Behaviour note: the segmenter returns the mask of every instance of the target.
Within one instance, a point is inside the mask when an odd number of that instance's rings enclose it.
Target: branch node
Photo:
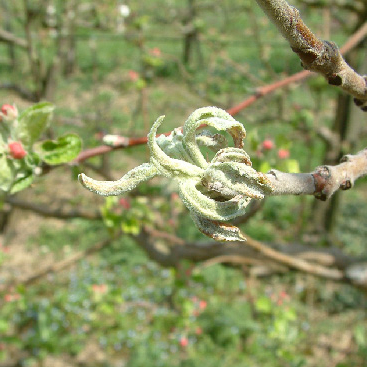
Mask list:
[[[277,173],[278,171],[279,173],[279,171],[275,169],[272,169],[268,171],[267,174],[269,174],[273,175],[276,179],[278,178]]]
[[[340,159],[340,163],[343,163],[352,161],[352,156],[348,154],[349,155],[345,155]]]
[[[315,187],[315,191],[314,195],[316,199],[318,199],[322,201],[326,201],[329,197],[329,193],[326,187],[327,183],[331,176],[330,169],[326,166],[319,166],[321,167],[316,168],[316,170],[312,175],[314,179]]]
[[[308,70],[312,70],[311,69],[310,65],[318,58],[318,54],[314,52],[311,50],[303,50],[298,48],[292,47],[291,46],[292,51],[296,53],[297,53],[301,60],[301,65],[304,69]]]
[[[353,99],[353,100],[356,106],[360,107],[364,105],[364,101],[356,98]]]
[[[348,180],[343,181],[340,186],[340,189],[343,190],[347,190],[352,188],[353,186],[353,182],[351,180],[347,179]]]
[[[316,172],[325,180],[329,179],[331,177],[331,173],[329,167],[325,165],[324,165],[316,168]]]
[[[328,84],[336,86],[340,86],[342,83],[342,79],[339,75],[335,74],[332,74],[328,79]]]
[[[340,54],[338,46],[333,42],[331,41],[323,40],[322,42],[324,46],[324,53],[326,53],[330,59],[331,61],[336,60],[340,58]]]

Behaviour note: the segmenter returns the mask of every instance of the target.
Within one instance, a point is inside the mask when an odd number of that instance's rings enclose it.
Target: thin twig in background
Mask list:
[[[20,38],[9,32],[3,29],[0,29],[0,42],[4,42],[9,44],[13,44],[21,48],[26,49],[27,49],[28,45],[27,46],[27,41],[22,38]]]
[[[64,208],[51,209],[47,206],[50,204],[41,204],[31,203],[18,198],[15,196],[9,196],[6,200],[7,203],[16,208],[24,210],[27,210],[44,217],[49,217],[61,219],[66,219],[81,218],[91,220],[101,220],[102,218],[101,214],[98,210],[94,213],[89,210],[78,209],[66,210],[62,209]]]
[[[202,264],[208,261],[208,266],[217,263],[224,262],[236,264],[260,266],[269,268],[268,275],[278,272],[284,273],[288,269],[292,269],[319,277],[336,281],[341,281],[353,284],[367,289],[367,264],[364,258],[354,258],[346,255],[336,248],[315,248],[297,244],[293,244],[289,246],[282,246],[274,244],[264,244],[246,235],[247,243],[239,242],[224,243],[215,241],[209,242],[184,242],[180,239],[174,242],[170,241],[165,245],[156,238],[163,238],[157,230],[153,231],[149,228],[145,228],[136,238],[138,245],[146,252],[150,258],[163,266],[176,266],[183,260],[187,260]],[[265,274],[263,268],[261,274]]]
[[[119,233],[112,238],[108,238],[94,245],[83,251],[79,251],[63,260],[56,262],[48,266],[34,272],[22,278],[14,279],[6,284],[0,285],[0,292],[5,292],[23,285],[23,286],[27,286],[32,284],[43,278],[48,275],[53,273],[57,273],[68,268],[77,262],[93,254],[94,254],[111,245],[114,240],[119,237]]]

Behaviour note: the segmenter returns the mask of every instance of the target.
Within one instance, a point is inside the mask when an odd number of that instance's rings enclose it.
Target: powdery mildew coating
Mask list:
[[[216,107],[204,107],[193,112],[186,121],[182,130],[177,128],[168,136],[161,135],[157,138],[157,131],[165,116],[159,117],[153,125],[148,135],[148,145],[151,156],[149,163],[145,163],[131,170],[120,179],[116,181],[97,181],[83,174],[79,175],[79,180],[84,187],[97,194],[105,196],[119,195],[134,188],[140,183],[158,175],[162,175],[177,182],[181,199],[190,212],[195,224],[202,233],[218,241],[244,241],[245,239],[238,228],[225,222],[244,214],[247,206],[252,199],[262,199],[267,194],[273,191],[272,185],[265,175],[254,170],[251,166],[251,160],[247,153],[242,149],[246,131],[242,124],[237,121],[225,111]],[[197,129],[204,124],[220,131],[227,131],[232,137],[235,147],[228,147],[225,137],[205,130],[198,134]],[[199,145],[204,145],[215,151],[216,155],[211,162],[207,161],[201,151]]]

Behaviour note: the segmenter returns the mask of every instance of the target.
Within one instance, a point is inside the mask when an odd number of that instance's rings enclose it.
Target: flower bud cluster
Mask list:
[[[26,150],[24,149],[23,145],[20,141],[14,140],[14,137],[12,133],[18,122],[17,120],[19,115],[17,107],[14,105],[7,104],[3,104],[1,108],[0,117],[0,130],[4,131],[4,135],[8,137],[7,145],[5,150],[8,154],[8,158],[19,160],[24,158],[27,154]]]

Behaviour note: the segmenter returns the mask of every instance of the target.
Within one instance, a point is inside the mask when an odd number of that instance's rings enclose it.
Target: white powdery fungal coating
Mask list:
[[[158,128],[161,124],[163,122],[164,116],[160,116],[153,125],[148,135],[148,145],[150,150],[151,156],[151,161],[164,176],[172,178],[180,174],[190,176],[195,176],[199,175],[203,173],[202,169],[192,164],[182,160],[169,157],[159,146],[156,140],[156,136]]]
[[[101,181],[95,180],[89,177],[82,173],[77,177],[82,185],[91,191],[97,194],[104,196],[115,196],[120,195],[125,192],[133,190],[137,186],[141,183],[154,177],[158,172],[155,166],[145,163],[131,170],[120,179],[116,181]]]
[[[191,216],[195,224],[200,231],[207,236],[212,238],[218,241],[246,241],[246,239],[241,232],[238,227],[229,224],[229,223],[217,221],[213,221],[206,218],[198,215],[192,212],[191,211]]]
[[[199,183],[194,180],[187,180],[179,182],[179,194],[182,201],[189,210],[209,219],[220,221],[226,221],[245,214],[245,210],[251,199],[250,197],[235,197],[226,201],[218,201],[210,198],[199,191],[195,186]]]
[[[213,127],[219,131],[228,131],[231,135],[234,141],[235,146],[239,148],[243,148],[243,140],[246,136],[246,131],[242,124],[237,121],[229,114],[225,111],[216,107],[206,107],[195,110],[188,118],[183,128],[183,136],[184,134],[183,142],[184,146],[195,163],[202,168],[206,168],[208,164],[201,152],[196,141],[196,131],[199,126],[203,124]]]
[[[157,131],[165,116],[159,117],[153,125],[148,135],[148,146],[151,154],[150,163],[143,164],[130,171],[117,181],[96,181],[83,174],[79,175],[79,180],[83,186],[95,193],[106,196],[117,195],[133,189],[140,183],[157,175],[162,175],[178,182],[180,196],[184,204],[190,211],[195,224],[202,233],[218,241],[244,241],[245,239],[238,228],[225,222],[244,214],[247,206],[252,199],[261,199],[274,189],[267,177],[252,168],[250,157],[242,148],[246,132],[244,127],[225,111],[215,107],[205,107],[197,110],[190,115],[184,126],[183,131],[176,129],[168,136],[162,135],[156,138]],[[203,124],[213,127],[220,131],[226,131],[230,133],[235,144],[235,148],[229,148],[224,136],[206,131],[198,135],[196,129]],[[217,152],[215,156],[211,162],[207,162],[199,148],[199,144],[207,146]]]
[[[213,134],[209,131],[204,129],[201,133],[196,135],[196,140],[197,144],[210,148],[212,151],[217,152],[221,149],[225,148],[228,144],[227,140],[223,135],[219,134]]]

